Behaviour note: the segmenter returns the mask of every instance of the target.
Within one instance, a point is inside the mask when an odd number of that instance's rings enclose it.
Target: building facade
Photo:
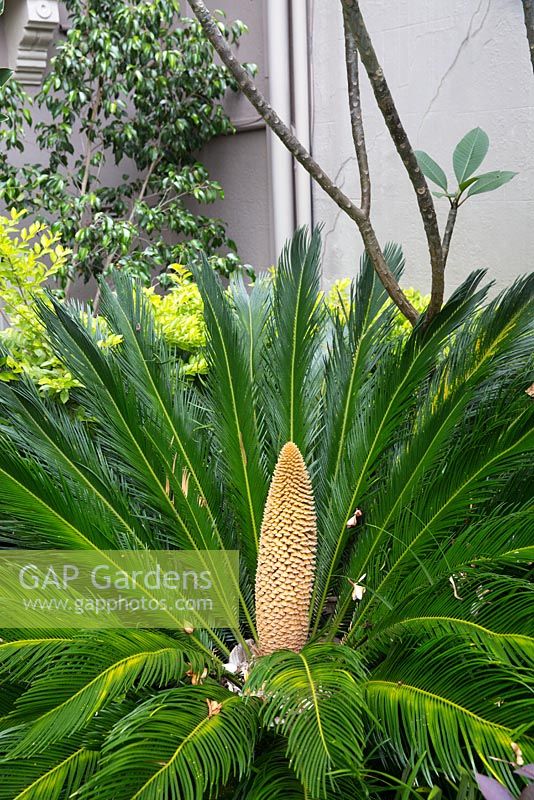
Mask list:
[[[481,170],[503,169],[517,171],[516,179],[494,193],[476,196],[461,208],[447,268],[448,293],[473,269],[485,267],[499,287],[531,269],[534,258],[534,78],[528,52],[520,0],[364,0],[362,9],[399,111],[414,147],[428,152],[452,178],[452,152],[457,141],[470,129],[481,126],[490,136],[490,150]],[[348,113],[340,0],[217,0],[216,6],[247,23],[249,31],[239,45],[239,59],[258,64],[258,83],[284,120],[289,123],[327,173],[338,181],[351,198],[358,201],[358,179]],[[236,136],[213,141],[201,158],[225,189],[225,200],[215,205],[212,212],[224,218],[244,260],[261,269],[273,263],[282,243],[298,224],[322,223],[324,232],[324,282],[355,273],[362,248],[356,227],[291,159],[243,96],[228,98],[228,110],[237,128]],[[372,219],[381,241],[395,240],[403,245],[407,263],[404,284],[429,290],[428,253],[414,193],[363,75],[362,100],[372,183]],[[67,20],[58,0],[6,0],[6,12],[0,19],[0,65],[10,64],[29,91],[40,83],[61,20]],[[447,200],[436,200],[440,225],[445,224]]]

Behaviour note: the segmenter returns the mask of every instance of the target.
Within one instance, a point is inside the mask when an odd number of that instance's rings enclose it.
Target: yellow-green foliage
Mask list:
[[[58,235],[51,234],[43,224],[34,223],[25,228],[20,225],[27,212],[11,210],[9,217],[0,217],[0,297],[3,307],[1,312],[9,326],[0,333],[0,345],[6,354],[0,352],[0,380],[15,380],[24,372],[39,386],[42,392],[57,397],[63,402],[68,401],[70,389],[77,385],[76,381],[53,354],[37,313],[36,298],[48,303],[44,290],[46,283],[66,267],[69,251],[62,247]],[[153,310],[156,324],[167,342],[180,352],[179,366],[182,373],[192,375],[207,372],[207,366],[204,353],[206,338],[202,299],[190,273],[180,265],[173,264],[172,287],[164,295],[157,294],[153,288],[145,289]],[[344,318],[349,310],[351,279],[345,278],[335,282],[328,292],[321,295],[332,313]],[[95,332],[102,337],[98,344],[105,348],[120,344],[120,337],[108,336],[104,320],[100,318],[95,321]],[[430,299],[414,289],[408,289],[404,292],[418,311],[423,311]],[[393,335],[404,336],[411,331],[410,323],[398,312],[393,329]]]
[[[351,279],[345,278],[336,281],[325,295],[325,300],[328,307],[332,313],[342,318],[346,317],[350,307],[350,291]],[[405,295],[419,313],[423,312],[429,303],[430,295],[424,295],[416,289],[410,288],[403,290]],[[392,336],[406,336],[411,332],[412,327],[409,321],[398,311],[395,316],[392,332]]]
[[[0,298],[2,305],[1,313],[8,327],[0,331],[0,380],[7,381],[16,380],[23,374],[28,375],[40,388],[42,392],[66,402],[69,397],[69,390],[79,384],[53,353],[37,311],[37,301],[49,303],[45,290],[46,283],[64,269],[70,252],[61,246],[58,234],[51,234],[44,224],[36,222],[25,228],[20,225],[27,212],[12,210],[8,217],[0,217]],[[105,348],[118,344],[122,338],[115,335],[107,335],[103,320],[94,320],[94,329],[101,337],[98,345]]]
[[[407,298],[419,313],[422,313],[426,308],[430,300],[430,295],[424,295],[416,289],[411,288],[403,289],[403,291]],[[395,316],[394,325],[392,331],[393,335],[404,336],[408,335],[412,330],[412,326],[408,320],[398,311]]]
[[[48,302],[44,290],[46,282],[64,268],[68,253],[62,246],[57,235],[51,234],[43,224],[35,222],[27,227],[19,227],[26,212],[11,210],[9,217],[0,217],[0,296],[2,303],[2,315],[9,326],[0,332],[0,347],[9,354],[0,353],[0,380],[13,380],[25,373],[40,386],[43,392],[59,396],[64,403],[68,398],[69,389],[76,385],[76,381],[53,354],[44,334],[43,327],[37,313],[36,300]]]
[[[206,333],[203,312],[203,303],[197,286],[192,279],[191,273],[178,264],[173,264],[172,287],[165,295],[157,295],[153,288],[145,290],[150,299],[156,321],[166,341],[180,350],[192,353],[182,368],[185,374],[195,374],[207,372],[207,366],[203,351],[206,341]]]

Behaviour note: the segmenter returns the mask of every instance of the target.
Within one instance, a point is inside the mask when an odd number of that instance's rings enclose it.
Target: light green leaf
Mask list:
[[[458,144],[455,149],[453,155],[453,165],[455,174],[457,179],[460,184],[472,175],[474,171],[478,168],[486,156],[489,146],[489,137],[481,128],[475,128],[466,134]]]
[[[414,152],[422,173],[446,192],[447,190],[447,179],[443,170],[426,152],[418,150]]]
[[[492,191],[499,188],[514,178],[517,173],[510,171],[493,171],[479,176],[475,179],[468,193],[468,196]]]

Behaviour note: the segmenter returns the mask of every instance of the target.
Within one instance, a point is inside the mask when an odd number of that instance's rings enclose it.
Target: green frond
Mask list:
[[[502,369],[520,375],[526,368],[526,360],[531,354],[533,346],[531,296],[532,292],[528,290],[528,281],[524,280],[511,287],[495,303],[504,311],[500,315],[491,303],[492,316],[486,309],[477,316],[473,324],[465,327],[451,351],[438,367],[409,429],[405,431],[403,442],[395,450],[387,465],[387,483],[378,495],[368,519],[373,526],[360,549],[366,553],[353,568],[361,573],[368,571],[368,562],[376,551],[381,553],[384,545],[394,551],[401,543],[398,538],[392,541],[391,530],[398,537],[399,519],[410,507],[414,516],[421,514],[419,508],[413,508],[412,497],[422,496],[427,484],[434,499],[436,492],[436,483],[428,480],[441,468],[447,453],[448,440],[462,430],[469,406],[476,402],[478,416],[484,411],[479,397],[481,387],[488,383],[494,383],[498,374],[500,391],[504,385]],[[495,417],[495,391],[483,396],[489,425]],[[422,515],[429,504],[427,494],[420,504]],[[488,428],[477,425],[475,435],[487,434]],[[460,438],[462,451],[467,448],[465,435]],[[443,481],[446,491],[450,488],[445,475]],[[459,459],[466,460],[460,450]],[[408,519],[406,524],[411,527],[412,520]]]
[[[368,632],[368,644],[372,650],[389,649],[393,637],[425,631],[436,638],[440,635],[454,635],[460,639],[477,643],[479,647],[487,650],[495,659],[508,663],[514,663],[519,667],[534,664],[534,618],[530,610],[534,607],[534,587],[527,577],[515,577],[488,572],[488,564],[478,568],[464,567],[461,572],[454,572],[424,590],[418,589],[413,591],[399,603]]]
[[[250,347],[256,345],[252,336],[261,339],[263,331],[259,328],[250,332],[249,336],[244,335],[243,328],[211,266],[205,260],[201,268],[195,273],[204,305],[208,339],[208,359],[210,368],[207,379],[210,424],[215,436],[215,444],[220,454],[220,467],[228,492],[226,502],[232,507],[239,533],[239,543],[252,580],[255,573],[263,508],[268,488],[268,480],[261,461],[257,409],[254,399],[254,374],[251,359]]]
[[[279,651],[260,659],[253,669],[244,690],[251,694],[258,692],[266,699],[262,711],[262,723],[267,730],[273,729],[287,739],[287,755],[290,765],[311,796],[318,799],[328,796],[328,788],[335,788],[334,770],[342,770],[356,776],[361,768],[364,736],[362,694],[364,671],[360,658],[355,652],[340,645],[317,644],[307,646],[299,653]]]
[[[98,771],[80,792],[81,800],[150,800],[166,797],[182,800],[202,800],[206,792],[212,793],[232,777],[241,778],[250,767],[253,755],[257,729],[257,703],[247,702],[213,682],[202,686],[177,688],[162,692],[138,706],[111,730],[102,748],[102,757]]]
[[[386,305],[387,295],[366,253],[361,259],[359,276],[351,287],[350,306],[347,319],[336,319],[334,323],[334,335],[325,375],[324,408],[324,435],[326,446],[320,455],[318,493],[320,535],[315,588],[315,595],[320,611],[323,607],[330,579],[348,538],[347,530],[334,541],[333,534],[332,490],[337,491],[338,477],[345,467],[350,434],[362,406],[367,402],[365,396],[380,360],[387,357],[387,335],[392,316],[391,308]],[[390,269],[399,278],[405,265],[402,248],[389,243],[385,248],[384,255]]]
[[[372,377],[358,404],[346,437],[345,450],[335,482],[329,485],[329,503],[322,516],[322,548],[318,563],[320,599],[316,612],[315,632],[329,592],[336,593],[338,581],[332,586],[332,578],[339,572],[340,562],[350,537],[347,525],[356,508],[364,506],[370,494],[375,492],[379,476],[379,466],[390,449],[394,451],[406,421],[416,413],[421,389],[430,379],[446,342],[462,322],[468,319],[484,296],[484,291],[475,292],[483,273],[475,273],[452,296],[428,331],[415,330],[408,342],[398,343],[384,352],[374,368]],[[359,565],[347,575],[355,580],[367,570]],[[362,564],[374,548],[370,542],[363,552]],[[343,616],[347,609],[344,604]]]
[[[49,748],[45,753],[27,760],[20,759],[8,762],[7,768],[2,770],[2,779],[0,783],[0,800],[62,800],[73,795],[94,772],[99,754],[82,746],[77,747],[72,741],[68,744]]]
[[[41,673],[43,668],[43,661],[52,660],[72,646],[72,639],[75,634],[67,636],[62,632],[49,632],[45,635],[30,637],[31,632],[25,631],[19,633],[25,637],[20,639],[14,638],[9,641],[2,640],[0,644],[0,678],[9,675],[13,681],[26,681],[33,676]],[[15,636],[20,632],[8,631]],[[3,632],[5,638],[8,634]]]
[[[34,719],[21,728],[20,740],[11,749],[10,755],[27,757],[47,749],[49,745],[71,736],[87,724],[103,707],[135,686],[137,690],[153,685],[166,685],[181,679],[192,661],[196,671],[201,671],[199,654],[185,651],[176,640],[162,634],[148,632],[114,631],[110,632],[95,632],[91,635],[71,640],[70,645],[62,650],[54,661],[49,655],[50,662],[42,675],[34,678],[31,686],[18,702],[15,718]]]
[[[4,435],[17,445],[19,451],[31,454],[59,479],[67,482],[93,503],[98,516],[106,518],[108,528],[114,529],[117,543],[127,549],[154,543],[147,527],[141,525],[139,515],[132,514],[132,507],[121,488],[121,482],[109,467],[100,448],[90,439],[85,425],[72,417],[61,404],[45,400],[31,381],[22,380],[12,385],[0,383],[0,405],[2,416],[0,428]]]
[[[471,644],[438,634],[420,644],[403,640],[390,646],[387,657],[371,674],[364,690],[371,713],[380,720],[401,765],[426,753],[425,774],[441,770],[452,779],[459,777],[461,766],[472,770],[478,758],[490,774],[506,775],[503,763],[514,759],[513,741],[521,747],[526,762],[534,757],[534,740],[528,730],[532,725],[533,683],[527,672],[505,666]]]
[[[529,465],[534,444],[534,407],[519,396],[503,399],[501,408],[478,409],[477,423],[470,432],[465,426],[447,457],[447,469],[436,470],[414,496],[411,504],[402,509],[396,519],[393,536],[390,528],[382,537],[372,527],[361,540],[349,565],[349,575],[359,575],[366,571],[369,591],[358,610],[353,629],[355,635],[359,633],[358,623],[370,613],[369,608],[373,604],[382,614],[393,606],[397,597],[412,589],[416,583],[424,587],[433,581],[432,562],[440,552],[439,567],[442,575],[452,531],[468,528],[471,521],[476,523],[488,513],[484,501],[497,492],[505,479]],[[475,548],[476,541],[470,546],[469,559],[475,560],[479,554]],[[350,605],[350,593],[346,591],[341,607],[346,610]],[[514,421],[508,425],[505,407]],[[490,513],[494,519],[499,517],[499,508]]]
[[[153,523],[160,531],[158,538],[161,547],[176,546],[197,551],[224,549],[232,545],[219,521],[223,506],[215,472],[207,469],[209,437],[202,435],[197,405],[184,384],[175,380],[165,344],[156,335],[151,307],[138,286],[132,286],[127,279],[117,279],[117,296],[106,286],[102,285],[102,313],[112,332],[123,337],[123,344],[106,354],[98,345],[91,324],[87,325],[76,311],[54,302],[52,311],[44,306],[41,311],[49,335],[63,358],[83,386],[78,390],[80,403],[92,409],[95,435],[114,470],[126,482],[125,491],[130,491],[141,505],[149,508]],[[251,614],[237,585],[243,612],[251,623]],[[227,649],[218,639],[218,645],[223,651]]]
[[[290,766],[284,750],[283,742],[267,740],[265,744],[267,752],[255,759],[252,772],[246,778],[238,788],[234,800],[306,800],[305,790]]]
[[[232,304],[237,320],[241,327],[244,340],[244,346],[248,355],[250,381],[255,393],[254,399],[257,409],[257,391],[264,373],[265,363],[265,355],[264,348],[267,344],[268,325],[267,324],[272,302],[273,279],[267,274],[257,276],[252,287],[247,287],[241,275],[231,276],[229,288]]]
[[[268,392],[262,394],[271,432],[272,452],[269,466],[271,470],[282,447],[288,441],[295,442],[309,464],[319,425],[319,404],[313,401],[319,394],[323,371],[323,366],[324,306],[318,299],[320,287],[320,258],[321,242],[319,229],[315,228],[310,238],[306,229],[301,227],[286,245],[279,259],[275,279],[269,335],[267,380]]]

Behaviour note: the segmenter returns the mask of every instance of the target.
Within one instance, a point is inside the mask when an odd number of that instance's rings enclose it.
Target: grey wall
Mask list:
[[[218,215],[227,221],[229,233],[236,241],[241,259],[259,269],[264,269],[271,265],[275,259],[270,202],[269,165],[267,137],[265,126],[253,108],[243,96],[230,95],[227,101],[227,109],[238,131],[236,136],[215,139],[202,151],[201,158],[208,168],[212,177],[221,183],[225,191],[225,200],[208,207],[208,213]],[[249,31],[240,40],[238,54],[240,61],[256,63],[258,69],[257,83],[262,92],[268,93],[268,79],[266,63],[264,4],[255,0],[218,0],[211,7],[216,7],[226,12],[228,20],[240,19],[248,25]],[[188,13],[188,6],[184,3],[184,13]]]
[[[492,145],[483,169],[503,168],[520,172],[513,182],[492,194],[478,196],[461,208],[447,272],[448,292],[473,268],[487,267],[500,286],[509,282],[514,276],[532,269],[534,246],[534,84],[522,18],[521,0],[365,0],[361,6],[400,112],[414,146],[426,150],[451,173],[452,148],[465,132],[479,124],[488,132]],[[275,260],[270,200],[268,140],[254,110],[243,97],[231,97],[227,105],[240,133],[213,141],[201,155],[213,177],[220,181],[226,192],[225,200],[206,210],[224,218],[244,260],[261,269]],[[339,0],[310,0],[310,61],[312,92],[312,144],[314,156],[332,176],[337,176],[351,197],[358,200],[358,184],[348,116],[340,7]],[[388,135],[364,75],[362,82],[364,113],[373,185],[373,220],[381,241],[394,240],[403,244],[408,261],[404,284],[428,290],[428,254],[413,191]],[[325,254],[324,267],[326,284],[336,277],[354,274],[363,247],[355,228],[320,189],[314,187],[314,220],[324,223]],[[239,47],[239,58],[259,64],[258,85],[268,94],[265,37],[265,3],[258,0],[219,0],[211,5],[225,8],[230,19],[241,18],[250,26]],[[447,201],[436,201],[442,226],[447,212]],[[38,157],[35,148],[28,142],[31,159]],[[0,55],[3,49],[0,21]]]
[[[499,285],[508,283],[517,275],[532,270],[534,259],[534,80],[528,54],[520,0],[368,0],[361,4],[385,74],[414,147],[428,151],[453,178],[451,156],[455,144],[469,129],[480,125],[490,136],[490,150],[482,171],[498,168],[519,171],[519,175],[508,185],[494,193],[477,196],[461,208],[447,270],[447,291],[453,289],[472,268],[486,267]],[[357,179],[347,109],[342,30],[338,0],[310,0],[312,9],[311,30],[313,60],[313,154],[330,174],[339,177],[350,197],[358,200]],[[373,188],[372,216],[381,241],[393,240],[402,243],[408,260],[404,284],[429,289],[427,250],[413,190],[388,136],[364,75],[362,80],[363,104]],[[314,217],[325,222],[325,269],[327,279],[352,273],[363,247],[352,224],[318,188],[314,189]],[[436,201],[442,226],[447,213],[447,200]]]

